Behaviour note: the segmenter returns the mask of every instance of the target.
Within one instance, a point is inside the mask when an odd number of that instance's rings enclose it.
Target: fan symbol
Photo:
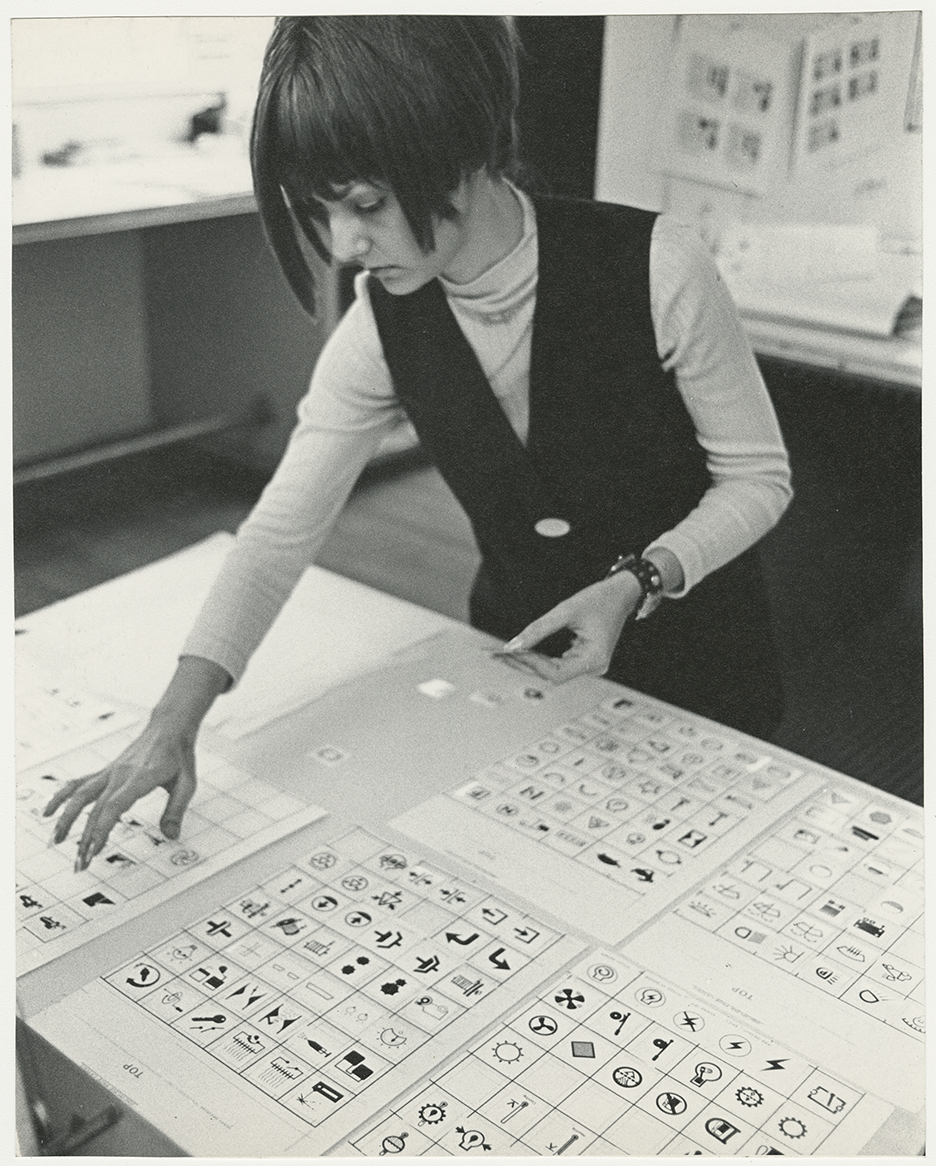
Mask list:
[[[583,995],[567,987],[563,989],[554,997],[555,1003],[570,1010],[574,1010],[585,1004],[585,999]]]

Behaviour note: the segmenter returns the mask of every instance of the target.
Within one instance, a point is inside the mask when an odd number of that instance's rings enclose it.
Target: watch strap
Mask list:
[[[642,590],[642,599],[634,614],[634,619],[644,619],[655,611],[662,599],[664,588],[662,577],[656,565],[649,559],[630,553],[619,557],[610,567],[605,578],[609,578],[625,570],[636,578]]]

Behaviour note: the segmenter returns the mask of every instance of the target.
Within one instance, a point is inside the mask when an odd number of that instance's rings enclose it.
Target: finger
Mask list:
[[[88,779],[86,778],[73,779],[65,783],[54,795],[46,805],[43,811],[43,816],[48,817],[55,813],[61,804],[72,796],[75,792],[79,790]]]
[[[90,862],[104,847],[114,826],[122,813],[131,806],[142,795],[142,791],[129,792],[126,789],[110,793],[106,791],[100,796],[86,823],[78,848],[75,870],[80,871],[86,869]]]
[[[187,763],[182,766],[178,776],[170,789],[168,802],[160,820],[160,828],[167,838],[176,839],[180,836],[182,819],[196,789],[196,777],[193,764]]]
[[[569,614],[565,604],[560,604],[528,625],[504,646],[504,651],[513,652],[528,650],[550,635],[565,628],[569,625]]]
[[[56,825],[53,836],[53,841],[58,844],[67,837],[73,823],[88,804],[97,798],[106,784],[102,777],[69,783],[75,787]]]

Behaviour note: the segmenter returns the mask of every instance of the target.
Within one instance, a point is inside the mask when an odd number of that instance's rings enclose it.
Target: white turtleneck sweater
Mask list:
[[[356,281],[356,299],[325,346],[313,373],[310,389],[298,406],[298,423],[277,470],[243,525],[183,648],[183,654],[205,657],[221,665],[236,681],[304,570],[311,564],[360,473],[384,437],[403,417],[383,355],[368,295],[366,274]],[[696,507],[671,530],[661,531],[649,547],[665,547],[678,558],[685,576],[684,595],[701,579],[748,548],[776,524],[792,497],[788,460],[775,414],[730,297],[695,229],[659,215],[652,231],[649,269],[652,318],[662,367],[672,369],[707,459],[712,484]],[[507,256],[467,285],[442,281],[451,306],[513,428],[524,442],[528,426],[530,349],[537,276],[537,237],[533,203],[519,191],[524,214],[523,239]]]

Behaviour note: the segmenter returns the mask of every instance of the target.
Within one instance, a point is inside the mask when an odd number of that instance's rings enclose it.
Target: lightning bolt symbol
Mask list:
[[[729,1047],[730,1050],[740,1050],[743,1046],[741,1042],[730,1042]]]
[[[767,1064],[764,1071],[777,1070],[781,1070],[785,1068],[785,1062],[789,1058],[780,1058],[778,1059],[768,1059]]]

